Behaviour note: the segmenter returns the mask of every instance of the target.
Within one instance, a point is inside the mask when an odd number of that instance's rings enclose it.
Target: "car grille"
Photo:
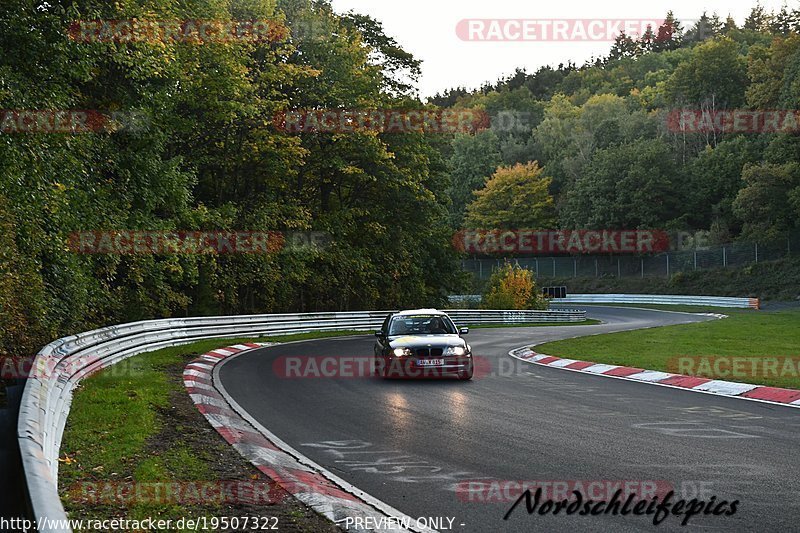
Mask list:
[[[418,358],[437,357],[441,357],[443,354],[443,348],[421,348],[416,350],[416,354]]]

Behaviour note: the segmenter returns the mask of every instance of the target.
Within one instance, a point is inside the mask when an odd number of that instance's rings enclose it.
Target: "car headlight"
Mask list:
[[[444,353],[445,356],[463,356],[466,352],[465,348],[458,346],[452,346],[445,348]]]
[[[402,347],[404,348],[395,348],[393,351],[394,355],[397,357],[411,356],[412,352],[410,348],[406,348]]]

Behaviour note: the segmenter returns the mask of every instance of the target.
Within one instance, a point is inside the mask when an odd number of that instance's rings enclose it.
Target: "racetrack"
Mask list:
[[[260,423],[284,441],[350,483],[415,518],[425,516],[454,518],[453,531],[653,531],[652,516],[529,516],[520,505],[507,522],[502,518],[513,502],[485,503],[478,500],[499,495],[465,491],[468,480],[555,481],[653,481],[676,490],[678,497],[741,501],[734,516],[695,515],[684,529],[678,517],[668,516],[657,530],[789,531],[797,528],[797,481],[800,477],[800,418],[796,409],[559,370],[512,361],[506,352],[522,345],[577,336],[711,319],[703,316],[626,308],[590,307],[587,315],[605,322],[597,326],[484,329],[472,330],[468,338],[475,354],[490,358],[493,371],[472,381],[385,381],[377,378],[287,379],[274,372],[274,359],[284,356],[372,356],[372,336],[337,338],[280,345],[248,352],[227,362],[220,370],[220,381],[235,401]]]

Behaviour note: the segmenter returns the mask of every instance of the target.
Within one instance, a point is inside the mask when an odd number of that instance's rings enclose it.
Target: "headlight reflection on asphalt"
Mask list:
[[[469,401],[467,395],[460,391],[453,390],[447,393],[447,400],[444,404],[450,406],[451,413],[452,415],[451,420],[460,424],[464,424],[468,423],[467,416],[469,412],[468,405]]]
[[[395,425],[395,429],[402,434],[404,434],[404,430],[408,430],[410,422],[410,414],[408,410],[408,402],[404,394],[396,392],[392,392],[387,395],[387,402],[390,412],[390,422]]]

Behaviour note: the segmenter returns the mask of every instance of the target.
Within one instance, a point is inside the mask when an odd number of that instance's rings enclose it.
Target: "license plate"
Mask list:
[[[422,359],[417,361],[418,366],[440,366],[444,365],[444,360],[442,359]]]

